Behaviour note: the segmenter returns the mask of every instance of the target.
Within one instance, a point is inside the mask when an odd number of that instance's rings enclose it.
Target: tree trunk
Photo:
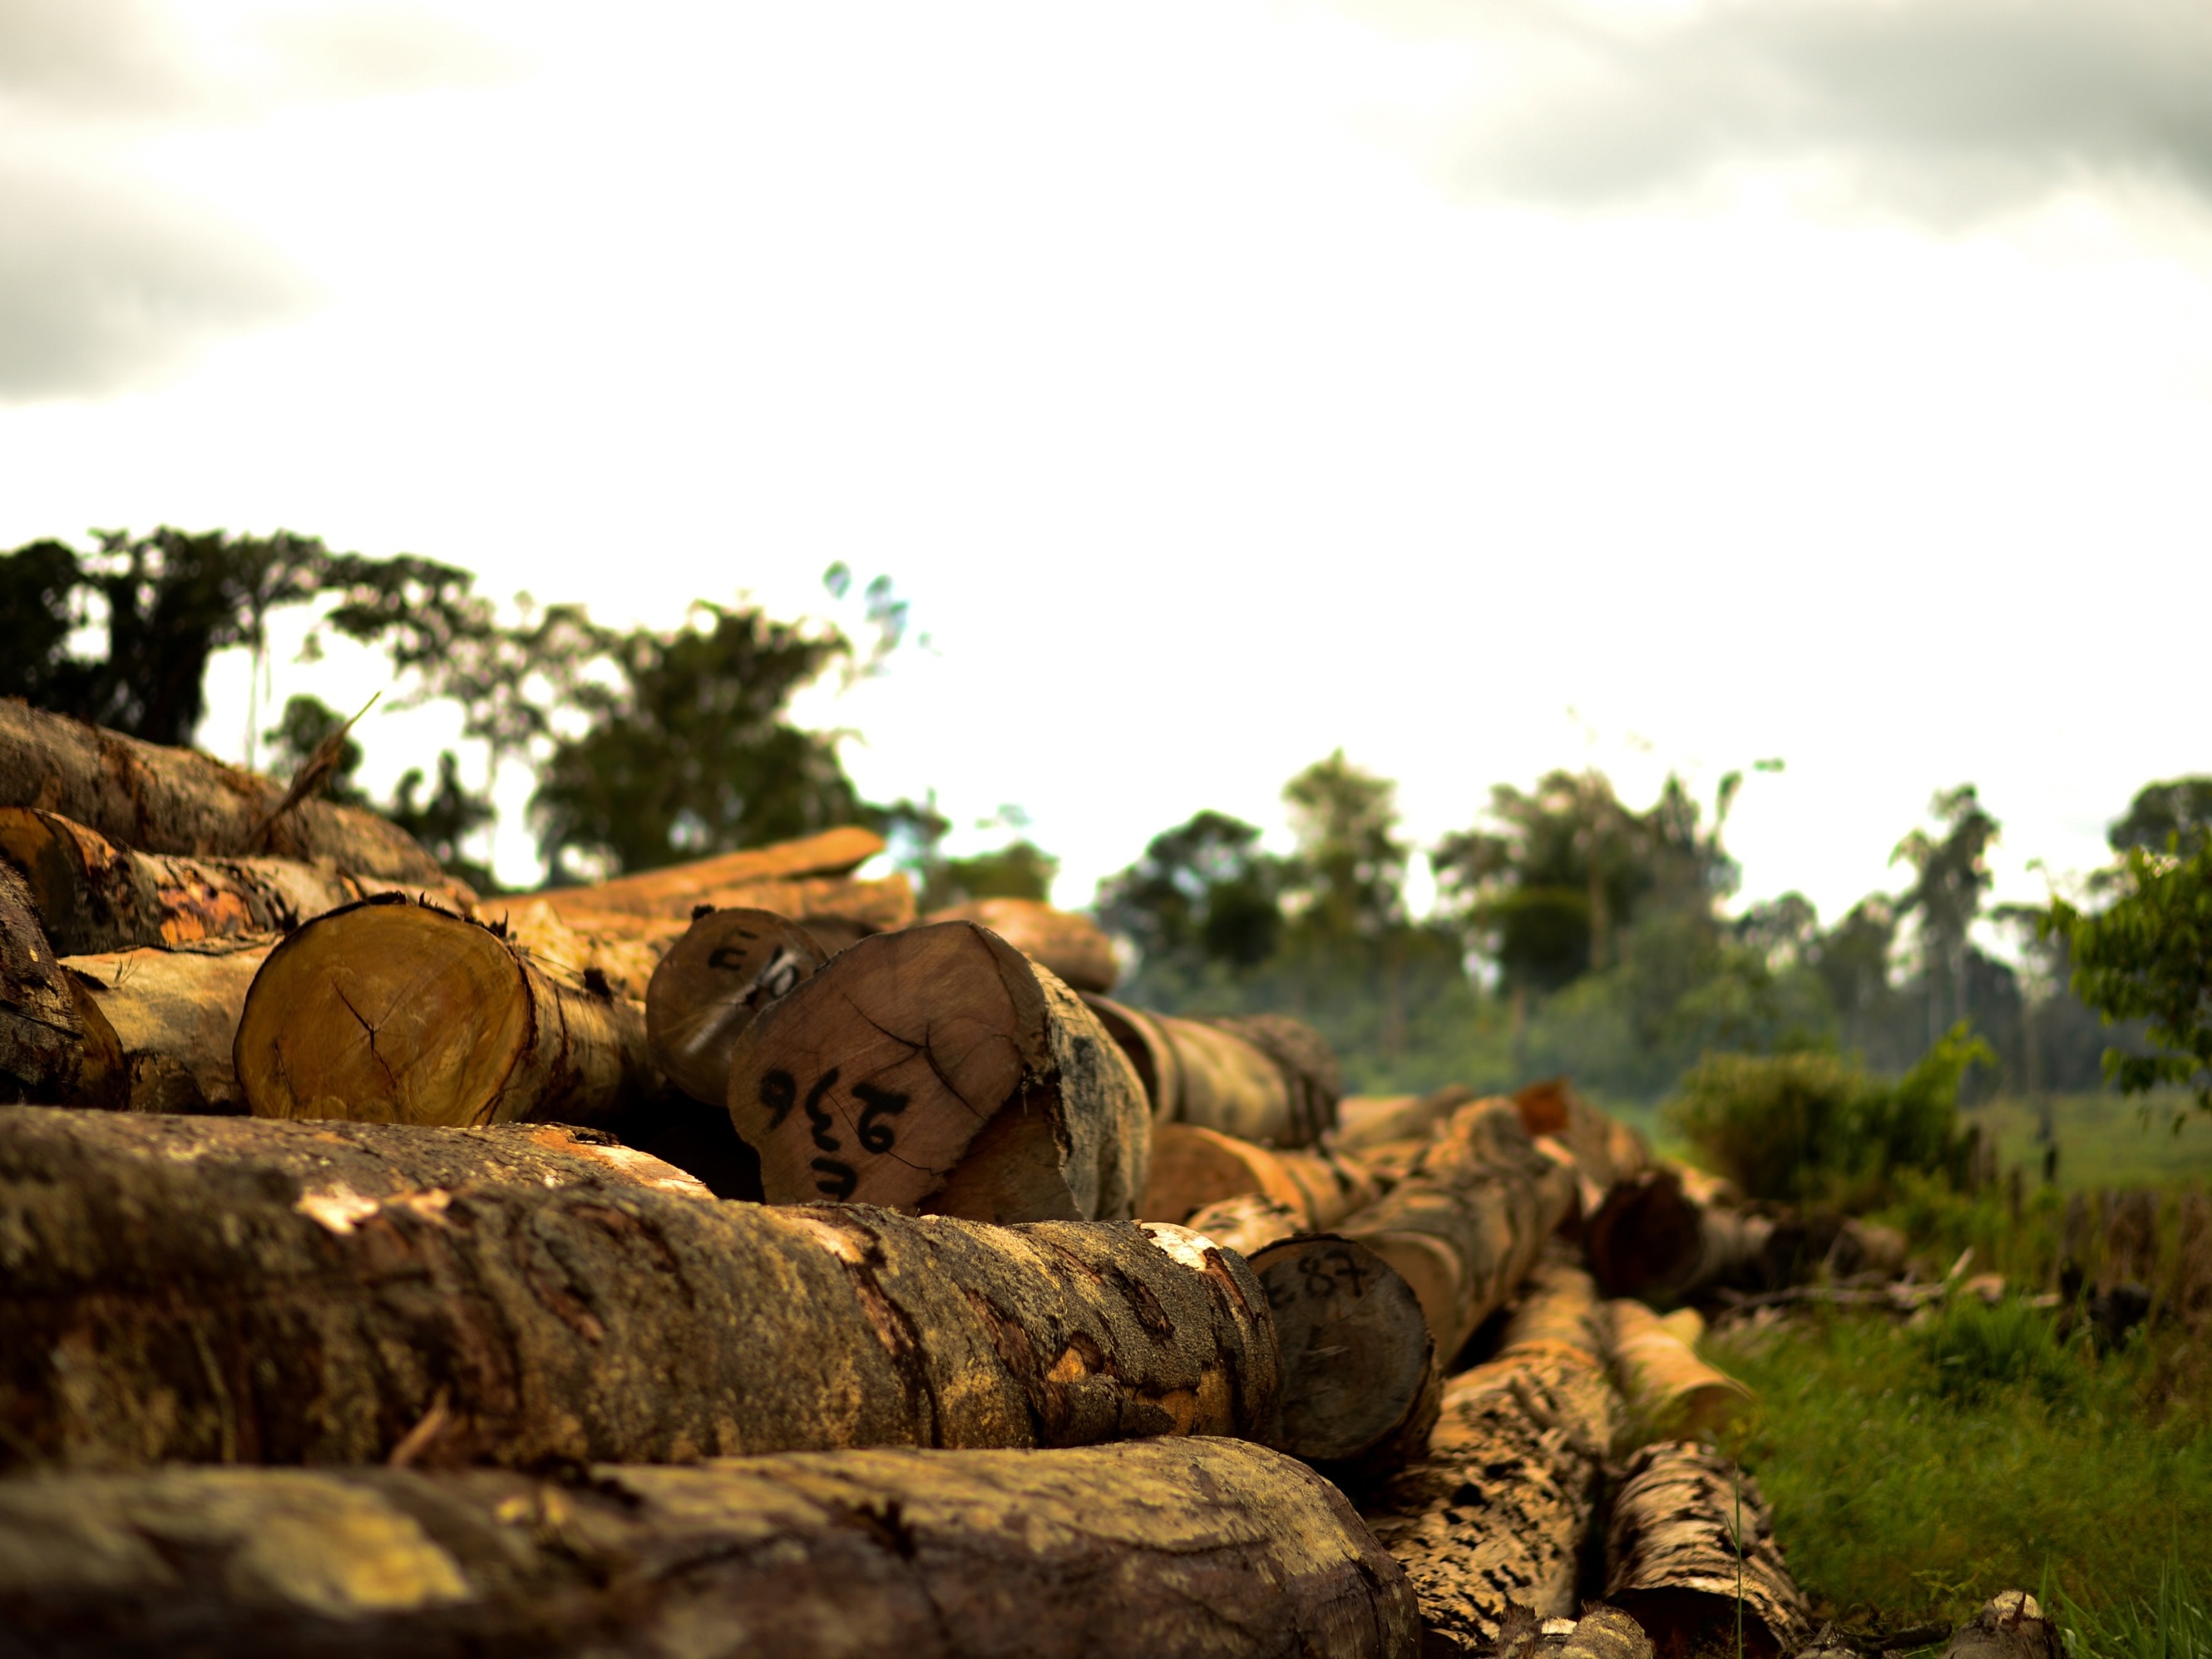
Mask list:
[[[1774,1237],[1773,1220],[1711,1201],[1693,1190],[1682,1171],[1664,1165],[1639,1173],[1614,1185],[1584,1229],[1584,1244],[1593,1273],[1607,1295],[1662,1304],[1682,1300],[1707,1287],[1762,1279]]]
[[[806,1201],[825,1197],[1000,1222],[1130,1217],[1146,1182],[1152,1122],[1137,1076],[1085,1005],[1054,977],[983,927],[964,921],[906,930],[860,941],[770,1006],[739,1035],[729,1064],[727,1104],[739,1135],[761,1151],[763,1185],[770,1202]]]
[[[1258,1193],[1291,1206],[1301,1218],[1301,1231],[1321,1231],[1374,1200],[1379,1191],[1375,1179],[1352,1160],[1316,1149],[1273,1151],[1218,1132],[1182,1124],[1163,1124],[1153,1129],[1149,1184],[1139,1213],[1146,1218],[1181,1222],[1200,1208],[1243,1194]]]
[[[1316,1144],[1334,1124],[1341,1080],[1334,1059],[1320,1036],[1299,1022],[1280,1016],[1200,1020],[1145,1012],[1091,994],[1084,1000],[1130,1060],[1145,1087],[1155,1121],[1211,1128],[1270,1147],[1298,1147]]]
[[[564,1161],[552,1186],[517,1159],[557,1129],[450,1130],[29,1110],[0,1114],[0,1255],[10,1290],[0,1309],[0,1461],[83,1465],[166,1461],[332,1463],[380,1461],[404,1444],[412,1456],[531,1468],[551,1457],[649,1462],[850,1445],[1060,1446],[1177,1433],[1258,1437],[1273,1407],[1279,1360],[1261,1289],[1243,1261],[1176,1227],[1054,1223],[1006,1229],[854,1206],[776,1207],[698,1200],[693,1184],[638,1186],[636,1170],[665,1165],[608,1146],[627,1182]]]
[[[120,1042],[102,1012],[82,982],[67,971],[44,935],[25,882],[13,866],[0,859],[0,1104],[73,1104],[112,1110],[128,1103],[129,1076]]]
[[[329,866],[395,883],[441,886],[449,881],[440,866],[410,835],[373,812],[317,799],[305,799],[271,820],[287,790],[274,780],[224,764],[191,750],[151,744],[80,720],[33,709],[19,699],[0,699],[0,805],[29,807],[62,815],[123,846],[142,852],[220,858],[265,854]]]
[[[1637,1618],[1651,1637],[1661,1659],[1678,1659],[1738,1642],[1748,1659],[1773,1659],[1795,1651],[1808,1631],[1808,1608],[1774,1539],[1771,1516],[1754,1479],[1721,1455],[1689,1441],[1647,1446],[1632,1460],[1615,1498],[1607,1537],[1607,1601]]]
[[[1589,1104],[1573,1091],[1566,1078],[1559,1077],[1522,1088],[1513,1097],[1530,1135],[1556,1139],[1571,1153],[1581,1178],[1582,1213],[1585,1218],[1595,1213],[1613,1187],[1651,1166],[1650,1148],[1635,1131]]]
[[[1408,1140],[1425,1141],[1451,1113],[1478,1098],[1474,1090],[1452,1084],[1425,1096],[1402,1096],[1345,1099],[1340,1103],[1340,1123],[1331,1139],[1338,1148],[1355,1151]]]
[[[739,1036],[763,1008],[822,967],[828,958],[811,934],[799,924],[765,910],[743,908],[713,910],[694,921],[654,969],[644,993],[651,1057],[676,1085],[693,1099],[724,1109],[728,1097],[729,1058]]]
[[[472,1127],[526,1117],[579,1122],[609,1119],[627,1105],[653,1097],[662,1087],[647,1056],[643,1006],[599,990],[559,981],[495,929],[434,908],[384,897],[361,902],[308,922],[273,949],[247,995],[233,1055],[242,1093],[255,1115]]]
[[[422,892],[460,914],[469,914],[476,901],[472,889],[442,874],[434,882],[398,884],[278,858],[201,859],[134,852],[66,817],[27,808],[0,807],[0,854],[22,869],[49,938],[63,955],[76,956],[291,930],[307,920],[373,894],[398,890]]]
[[[273,1659],[307,1652],[343,1659],[728,1655],[756,1659],[1086,1659],[1094,1655],[1200,1659],[1413,1659],[1421,1645],[1413,1599],[1402,1574],[1326,1480],[1260,1446],[1211,1440],[1142,1443],[1059,1453],[843,1451],[736,1459],[688,1468],[599,1464],[553,1478],[499,1471],[190,1469],[30,1479],[0,1487],[0,1602],[19,1651],[51,1659],[156,1651],[171,1659]]]
[[[1501,1304],[1522,1281],[1574,1200],[1573,1170],[1533,1144],[1510,1102],[1486,1101],[1467,1105],[1454,1115],[1414,1170],[1380,1200],[1340,1222],[1336,1231],[1366,1244],[1403,1276],[1420,1299],[1442,1363],[1448,1364],[1478,1325]]]
[[[1258,1193],[1249,1193],[1202,1207],[1182,1224],[1190,1231],[1248,1258],[1270,1245],[1296,1236],[1304,1231],[1300,1212],[1291,1205]]]
[[[1631,1414],[1650,1438],[1700,1437],[1720,1428],[1753,1398],[1750,1389],[1700,1358],[1695,1346],[1704,1329],[1704,1319],[1692,1309],[1684,1309],[1662,1318],[1639,1302],[1620,1298],[1607,1304],[1611,1359]]]
[[[246,937],[205,940],[173,950],[149,948],[71,957],[64,962],[99,1008],[118,1040],[128,1080],[127,1107],[132,1111],[185,1114],[243,1114],[247,1109],[234,1064],[235,1039],[250,986],[276,942],[272,937]]]
[[[922,919],[925,924],[965,920],[986,927],[1079,992],[1106,993],[1112,989],[1121,969],[1108,936],[1091,918],[1028,899],[997,896],[937,910]]]
[[[1325,1233],[1301,1235],[1263,1247],[1249,1259],[1272,1310],[1281,1369],[1278,1412],[1267,1437],[1271,1443],[1354,1485],[1381,1478],[1419,1455],[1437,1417],[1440,1377],[1423,1308],[1405,1280],[1381,1257],[1355,1241]]]
[[[1656,1659],[1653,1645],[1639,1624],[1617,1609],[1597,1605],[1572,1622],[1564,1619],[1541,1621],[1519,1607],[1510,1608],[1496,1645],[1496,1659]]]
[[[1607,1462],[1623,1426],[1622,1410],[1602,1364],[1595,1291],[1586,1273],[1551,1261],[1540,1268],[1496,1358],[1449,1382],[1427,1458],[1389,1483],[1364,1511],[1379,1539],[1406,1568],[1420,1602],[1429,1656],[1486,1654],[1500,1636],[1511,1603],[1543,1618],[1571,1617]]]

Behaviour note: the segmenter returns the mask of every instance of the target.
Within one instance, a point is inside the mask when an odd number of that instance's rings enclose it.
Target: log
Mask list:
[[[1952,1635],[1942,1659],[2065,1659],[2068,1644],[2056,1625],[2044,1615],[2035,1596],[2021,1590],[2006,1590],[1991,1599]]]
[[[988,930],[963,921],[864,939],[771,1005],[739,1034],[730,1060],[727,1104],[739,1136],[761,1152],[763,1184],[769,1201],[848,1200],[999,1222],[1128,1218],[1146,1182],[1152,1119],[1141,1088],[1125,1058],[1074,993]]]
[[[1121,973],[1110,939],[1090,916],[1056,909],[1036,900],[997,896],[943,908],[922,917],[925,925],[951,921],[969,921],[991,929],[1019,951],[1043,965],[1075,990],[1098,993],[1111,992]]]
[[[1695,1348],[1705,1322],[1694,1309],[1683,1309],[1663,1318],[1640,1303],[1620,1298],[1607,1304],[1608,1352],[1629,1412],[1650,1439],[1698,1438],[1722,1427],[1754,1398],[1751,1389],[1698,1357]]]
[[[1740,1651],[1755,1659],[1775,1659],[1795,1651],[1808,1629],[1808,1610],[1773,1535],[1772,1516],[1754,1479],[1731,1461],[1693,1442],[1667,1442],[1644,1447],[1630,1462],[1616,1496],[1607,1538],[1606,1600],[1637,1619],[1651,1638],[1661,1659],[1687,1659],[1694,1653],[1737,1643],[1741,1620]]]
[[[814,878],[842,878],[887,847],[882,836],[850,824],[799,839],[629,874],[597,884],[552,889],[528,896],[550,902],[558,913],[623,913],[643,918],[685,919],[702,902],[720,908],[739,902],[723,896],[734,889]]]
[[[1356,1151],[1403,1141],[1426,1141],[1452,1113],[1479,1098],[1477,1091],[1461,1085],[1449,1085],[1425,1096],[1407,1095],[1345,1100],[1340,1103],[1340,1124],[1333,1140],[1340,1148]]]
[[[825,963],[828,956],[803,926],[769,911],[743,908],[710,911],[695,921],[654,969],[645,991],[649,1048],[653,1060],[678,1087],[694,1099],[722,1107],[728,1098],[730,1056],[739,1036],[766,1005],[787,994]]]
[[[1288,1204],[1258,1193],[1249,1193],[1202,1207],[1182,1224],[1218,1245],[1249,1258],[1270,1245],[1296,1236],[1304,1231],[1301,1212]]]
[[[290,930],[310,918],[372,894],[394,890],[418,892],[462,915],[470,914],[477,896],[466,884],[441,873],[434,881],[400,884],[281,858],[197,858],[135,852],[58,814],[17,807],[0,807],[0,854],[22,870],[47,934],[62,955],[76,956]]]
[[[1352,1160],[1321,1149],[1273,1151],[1215,1131],[1188,1125],[1163,1124],[1153,1127],[1149,1182],[1139,1213],[1144,1218],[1182,1222],[1200,1208],[1245,1194],[1259,1193],[1291,1206],[1299,1216],[1302,1231],[1322,1231],[1380,1195],[1376,1180]]]
[[[1281,1370],[1278,1411],[1267,1436],[1271,1444],[1329,1473],[1341,1483],[1360,1485],[1391,1473],[1421,1454],[1437,1415],[1441,1386],[1433,1344],[1420,1303],[1405,1280],[1381,1257],[1355,1241],[1325,1233],[1302,1235],[1267,1245],[1249,1259],[1273,1316]]]
[[[1512,1097],[1531,1136],[1555,1138],[1571,1152],[1581,1178],[1582,1215],[1586,1218],[1594,1214],[1616,1184],[1632,1177],[1652,1164],[1650,1149],[1639,1133],[1589,1104],[1574,1091],[1565,1076],[1528,1085]]]
[[[775,1208],[581,1174],[549,1187],[512,1160],[549,1127],[462,1130],[45,1110],[0,1113],[0,1464],[113,1465],[149,1462],[373,1463],[404,1446],[413,1460],[530,1467],[551,1458],[652,1462],[855,1445],[1066,1446],[1166,1434],[1257,1436],[1273,1408],[1279,1362],[1261,1288],[1243,1261],[1176,1227],[1057,1222],[1008,1229],[848,1206]],[[391,1167],[380,1186],[356,1170],[364,1157]]]
[[[173,949],[149,948],[70,957],[64,963],[98,1006],[118,1038],[128,1079],[127,1109],[141,1112],[231,1115],[248,1110],[234,1064],[235,1040],[250,986],[277,940],[272,936],[248,936],[200,940]]]
[[[74,1104],[112,1110],[127,1103],[130,1079],[119,1039],[83,983],[67,971],[40,927],[27,886],[15,867],[0,860],[0,1104]]]
[[[611,930],[575,926],[544,901],[532,902],[477,915],[556,978],[569,984],[602,982],[615,996],[641,1002],[661,959],[684,932],[684,926],[672,922],[651,929],[617,927]]]
[[[556,1478],[504,1471],[200,1469],[37,1477],[0,1486],[0,1601],[17,1651],[50,1657],[158,1651],[171,1659],[289,1659],[294,1655],[507,1656],[711,1654],[762,1659],[963,1659],[969,1656],[1145,1656],[1164,1659],[1413,1659],[1421,1647],[1413,1599],[1402,1575],[1327,1481],[1266,1449],[1232,1440],[1147,1442],[1065,1452],[862,1450],[739,1458],[682,1468],[596,1464]]]
[[[0,698],[0,805],[32,808],[61,815],[120,845],[144,853],[220,858],[268,854],[398,883],[436,887],[448,881],[441,867],[410,835],[371,811],[313,798],[271,817],[287,794],[285,785],[188,750],[155,745],[77,720],[33,709],[18,698]]]
[[[1412,1285],[1428,1317],[1437,1352],[1448,1365],[1474,1330],[1521,1284],[1574,1200],[1574,1172],[1564,1152],[1546,1152],[1530,1139],[1510,1101],[1474,1102],[1456,1112],[1414,1170],[1379,1200],[1340,1223],[1336,1231],[1368,1245]]]
[[[1092,994],[1084,999],[1115,1042],[1122,1048],[1143,1083],[1157,1122],[1177,1121],[1221,1131],[1263,1146],[1291,1148],[1315,1145],[1334,1127],[1340,1083],[1339,1068],[1325,1042],[1308,1026],[1280,1015],[1198,1019],[1144,1012]]]
[[[647,1055],[643,1006],[599,988],[559,981],[492,927],[391,895],[360,902],[307,922],[272,950],[248,992],[234,1049],[234,1064],[246,1104],[256,1116],[475,1127],[527,1117],[580,1122],[606,1120],[662,1088]]]
[[[1571,1617],[1577,1606],[1577,1588],[1607,1462],[1624,1427],[1621,1405],[1604,1371],[1595,1289],[1586,1274],[1560,1261],[1541,1265],[1494,1358],[1449,1382],[1427,1458],[1389,1483],[1363,1510],[1379,1539],[1406,1569],[1421,1605],[1428,1656],[1483,1654],[1499,1640],[1515,1603],[1540,1619]]]
[[[1765,1282],[1766,1260],[1775,1243],[1773,1219],[1718,1204],[1687,1172],[1671,1165],[1646,1170],[1615,1184],[1584,1227],[1583,1243],[1593,1273],[1607,1295],[1663,1304],[1682,1300],[1713,1285]]]
[[[1619,1610],[1598,1605],[1578,1620],[1556,1619],[1540,1621],[1519,1606],[1510,1607],[1496,1645],[1496,1659],[1656,1659],[1653,1645],[1639,1624]]]

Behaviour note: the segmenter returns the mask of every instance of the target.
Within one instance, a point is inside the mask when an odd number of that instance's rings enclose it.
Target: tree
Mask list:
[[[277,725],[261,734],[269,746],[269,762],[273,775],[293,777],[325,741],[346,725],[346,717],[313,696],[295,695],[288,699]],[[354,779],[364,756],[361,744],[349,735],[341,744],[338,759],[324,784],[323,793],[334,801],[348,805],[368,805],[368,797]]]
[[[2212,777],[2191,776],[2144,786],[2134,798],[2126,814],[2110,826],[2107,841],[2116,854],[2124,854],[2132,848],[2188,856],[2212,842]]]
[[[1395,785],[1349,763],[1341,748],[1292,778],[1283,791],[1298,848],[1285,872],[1294,909],[1291,934],[1315,948],[1341,950],[1355,941],[1378,942],[1404,921],[1403,880],[1409,849],[1396,836]]]
[[[1139,860],[1100,884],[1095,908],[1103,927],[1135,944],[1148,969],[1176,959],[1193,965],[1218,962],[1235,969],[1252,969],[1275,955],[1282,931],[1280,863],[1260,848],[1260,830],[1226,814],[1205,810],[1183,824],[1153,837]]]
[[[574,879],[566,860],[579,852],[602,858],[619,871],[635,871],[803,835],[856,819],[860,804],[837,755],[835,738],[795,728],[783,718],[789,699],[850,649],[842,635],[771,620],[759,611],[701,604],[690,625],[671,635],[640,629],[612,639],[604,655],[618,677],[614,685],[578,674],[567,696],[589,722],[581,734],[554,738],[531,805],[551,880]]]
[[[1917,912],[1920,952],[1929,998],[1929,1041],[1932,1047],[1945,1027],[1942,989],[1950,987],[1951,1021],[1969,1020],[1966,959],[1969,933],[1993,878],[1986,860],[1987,848],[1997,840],[2001,826],[1980,805],[1976,787],[1971,782],[1936,794],[1929,810],[1945,827],[1940,838],[1916,828],[1893,850],[1890,862],[1908,861],[1914,868],[1917,878],[1896,904],[1899,917]]]
[[[2212,1112],[2212,845],[2201,845],[2186,857],[2175,849],[2156,854],[2132,845],[2118,875],[2122,895],[2100,914],[2084,914],[2063,900],[2053,900],[2046,926],[2070,947],[2075,993],[2110,1021],[2147,1020],[2148,1053],[2106,1048],[2104,1071],[2126,1093],[2146,1093],[2164,1085],[2191,1089],[2200,1109]]]

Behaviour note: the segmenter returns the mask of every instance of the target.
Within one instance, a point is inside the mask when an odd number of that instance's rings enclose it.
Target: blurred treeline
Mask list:
[[[2036,910],[1989,905],[1988,850],[2002,827],[1970,784],[1937,793],[1923,825],[1908,827],[1893,850],[1899,890],[1872,893],[1829,922],[1796,893],[1729,913],[1741,874],[1722,837],[1741,775],[1725,777],[1709,810],[1672,776],[1649,808],[1626,805],[1601,772],[1556,770],[1525,788],[1498,783],[1480,823],[1419,850],[1400,833],[1392,783],[1358,769],[1340,752],[1308,768],[1285,787],[1297,844],[1286,856],[1267,851],[1256,827],[1210,811],[1158,836],[1130,867],[1101,884],[1098,915],[1135,948],[1131,1000],[1192,1012],[1284,1007],[1310,1019],[1336,1043],[1358,1088],[1417,1091],[1453,1081],[1498,1088],[1561,1071],[1616,1103],[1658,1101],[1705,1055],[1723,1054],[1838,1055],[1878,1076],[1905,1077],[1961,1024],[1987,1044],[1989,1058],[1963,1082],[1966,1098],[2096,1089],[2112,1030],[2072,994],[2064,938],[2044,936]],[[2147,787],[2111,829],[2114,848],[2164,845],[2175,817],[2212,806],[2212,783],[2185,781]],[[1438,896],[1431,915],[1416,920],[1406,904],[1407,872],[1415,856],[1428,858]],[[1978,942],[1977,925],[2009,933],[2017,966]]]

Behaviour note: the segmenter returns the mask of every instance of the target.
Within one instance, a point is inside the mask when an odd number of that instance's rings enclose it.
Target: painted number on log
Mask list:
[[[883,1120],[902,1114],[909,1103],[909,1097],[864,1082],[853,1085],[852,1093],[860,1106],[855,1133],[863,1151],[873,1154],[889,1153],[896,1143],[894,1127]],[[803,1104],[813,1144],[824,1155],[842,1152],[842,1142],[833,1131],[836,1122],[826,1103],[839,1078],[839,1068],[833,1067],[815,1080],[806,1092]],[[759,1103],[769,1111],[769,1130],[778,1130],[800,1101],[796,1078],[778,1068],[763,1073],[758,1085]],[[810,1165],[817,1176],[817,1190],[835,1201],[847,1200],[857,1188],[858,1175],[853,1165],[836,1157],[814,1158]]]
[[[1326,1301],[1346,1291],[1354,1300],[1364,1297],[1368,1275],[1349,1251],[1339,1248],[1304,1254],[1297,1260],[1300,1281],[1292,1285],[1290,1273],[1269,1273],[1263,1281],[1272,1309],[1284,1312],[1300,1300]]]

